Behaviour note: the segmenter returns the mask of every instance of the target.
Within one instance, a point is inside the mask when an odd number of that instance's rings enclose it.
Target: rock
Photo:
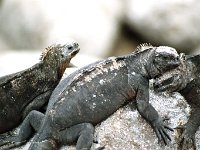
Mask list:
[[[47,36],[48,29],[48,20],[46,19],[42,10],[42,8],[36,0],[25,1],[25,0],[18,1],[12,0],[4,0],[2,3],[0,11],[0,18],[1,22],[0,27],[0,37],[3,41],[5,46],[2,47],[0,44],[0,49],[2,49],[6,47],[8,49],[34,49],[44,47],[44,41]]]
[[[11,0],[5,0],[2,4],[2,8],[0,11],[0,18],[1,22],[0,27],[0,37],[3,38],[5,44],[7,45],[8,49],[39,49],[43,48],[58,39],[64,37],[71,37],[77,41],[81,46],[81,53],[86,54],[94,55],[100,57],[107,56],[107,55],[112,47],[115,38],[118,34],[119,26],[119,19],[122,16],[123,4],[120,0],[109,0],[111,1],[104,0],[98,1],[88,0],[58,1],[54,0],[50,1],[49,0],[45,0],[38,2],[38,0],[29,0],[31,1],[23,0],[19,1]],[[0,49],[2,49],[1,44]]]
[[[9,50],[2,52],[0,56],[0,76],[1,76],[17,72],[25,69],[29,67],[30,67],[38,62],[40,57],[41,51],[34,51],[26,50],[18,52],[16,51],[7,51]]]
[[[119,110],[113,115],[102,123],[96,128],[96,132],[95,134],[97,137],[100,145],[106,145],[106,150],[119,150],[117,149],[126,150],[168,150],[175,149],[176,145],[175,139],[177,135],[177,133],[170,132],[170,134],[172,141],[168,146],[164,146],[164,144],[159,144],[156,136],[149,124],[140,116],[137,110],[131,111],[130,107],[126,107]],[[174,97],[166,97],[159,95],[155,95],[152,91],[150,92],[151,98],[151,103],[156,109],[162,117],[168,117],[171,119],[166,123],[173,128],[182,122],[184,122],[187,120],[186,116],[189,112],[189,108],[183,98],[177,93],[172,96]]]
[[[200,15],[199,17],[200,9],[200,2],[197,0],[184,1],[176,0],[170,1],[166,0],[162,1],[156,0],[152,1],[140,0],[130,0],[125,4],[127,4],[126,9],[126,14],[124,20],[129,26],[131,28],[145,39],[145,41],[149,42],[153,44],[164,45],[168,45],[176,48],[176,49],[190,53],[194,49],[199,46],[200,38],[199,33],[200,35]]]
[[[52,28],[48,39],[50,42],[56,38],[63,36],[69,36],[73,38],[78,41],[81,46],[81,53],[88,54],[100,57],[107,56],[112,46],[116,36],[117,36],[120,25],[118,20],[122,16],[123,4],[120,0],[113,0],[109,1],[105,0],[98,1],[90,0],[86,0],[60,1],[59,3],[56,1],[50,1],[46,0],[48,7],[45,7],[47,14],[50,18],[52,23]],[[60,8],[52,13],[52,10],[56,7]]]

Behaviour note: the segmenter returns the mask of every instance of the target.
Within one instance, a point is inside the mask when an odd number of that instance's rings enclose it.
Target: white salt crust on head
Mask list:
[[[160,46],[156,48],[156,52],[161,53],[168,53],[178,57],[179,56],[177,52],[174,48],[166,46]]]

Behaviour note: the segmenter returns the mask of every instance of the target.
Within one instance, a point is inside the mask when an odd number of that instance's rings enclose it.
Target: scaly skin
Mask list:
[[[41,57],[41,61],[30,68],[13,74],[4,76],[0,78],[0,133],[4,133],[11,130],[19,125],[31,110],[39,110],[43,105],[47,103],[53,90],[54,90],[56,86],[59,82],[64,72],[66,67],[68,67],[71,59],[78,53],[79,49],[78,43],[72,41],[68,43],[56,43],[46,48]]]
[[[177,91],[182,95],[183,95],[186,100],[191,107],[191,114],[188,121],[185,125],[181,127],[183,131],[179,141],[178,144],[180,148],[180,149],[185,150],[192,149],[196,149],[195,136],[195,134],[198,129],[200,125],[200,72],[200,55],[196,55],[192,56],[186,56],[182,58],[181,57],[182,63],[182,65],[181,65],[177,68],[166,73],[162,76],[158,78],[154,81],[154,87],[155,91],[159,92],[166,91],[172,92]]]
[[[137,52],[126,56],[116,57],[112,57],[105,60],[99,61],[82,68],[76,71],[60,82],[52,94],[48,105],[46,115],[36,111],[31,111],[22,124],[19,134],[15,137],[10,137],[3,140],[0,143],[5,148],[15,147],[21,144],[29,138],[33,134],[33,129],[38,132],[33,141],[29,149],[45,150],[46,149],[51,150],[58,149],[60,145],[62,145],[77,142],[76,147],[77,150],[90,149],[93,141],[94,126],[107,118],[115,112],[116,110],[132,101],[136,101],[139,113],[150,123],[158,138],[159,142],[163,140],[167,144],[170,138],[166,130],[167,129],[171,130],[171,128],[163,124],[163,121],[157,112],[149,102],[149,79],[156,77],[167,71],[176,67],[180,64],[179,56],[173,48],[167,47],[154,47],[145,45],[139,48]]]

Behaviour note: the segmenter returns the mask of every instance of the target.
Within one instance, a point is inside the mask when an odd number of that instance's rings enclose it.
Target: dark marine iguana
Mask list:
[[[45,115],[37,111],[31,111],[25,119],[17,136],[5,138],[4,140],[0,141],[0,145],[5,145],[1,148],[9,148],[19,146],[31,136],[33,132],[33,129],[37,131],[37,135],[35,136],[29,149],[36,150],[55,150],[61,145],[65,145],[70,143],[77,142],[76,147],[77,150],[90,149],[93,141],[94,126],[107,118],[115,112],[116,110],[132,101],[136,101],[139,113],[150,123],[158,138],[159,142],[163,140],[166,145],[170,139],[170,137],[167,133],[166,129],[172,130],[171,128],[164,124],[162,119],[154,108],[149,102],[149,79],[156,77],[167,71],[176,67],[180,64],[179,56],[174,48],[166,47],[156,47],[144,45],[134,53],[126,56],[113,57],[93,63],[78,70],[71,74],[60,82],[52,94],[48,104],[47,110]]]
[[[200,125],[200,55],[193,55],[191,56],[182,54],[181,61],[181,65],[177,68],[168,72],[156,79],[155,78],[154,85],[154,90],[157,92],[167,91],[170,92],[178,91],[186,100],[190,106],[191,108],[191,113],[189,119],[185,125],[181,127],[183,130],[182,134],[178,142],[180,148],[186,150],[193,148],[191,149],[196,149],[195,134],[198,129]]]
[[[55,88],[59,82],[64,72],[66,67],[70,66],[70,60],[77,54],[79,50],[79,46],[77,42],[71,41],[64,43],[56,43],[50,46],[44,50],[40,59],[40,62],[29,68],[25,70],[9,75],[4,76],[0,78],[0,134],[11,130],[19,125],[26,116],[31,110],[37,110],[41,108],[49,99],[52,92]]]

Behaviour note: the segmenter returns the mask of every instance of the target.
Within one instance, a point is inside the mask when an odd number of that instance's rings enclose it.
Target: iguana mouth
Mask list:
[[[80,50],[80,48],[77,48],[76,50],[72,52],[71,56],[74,57]]]

